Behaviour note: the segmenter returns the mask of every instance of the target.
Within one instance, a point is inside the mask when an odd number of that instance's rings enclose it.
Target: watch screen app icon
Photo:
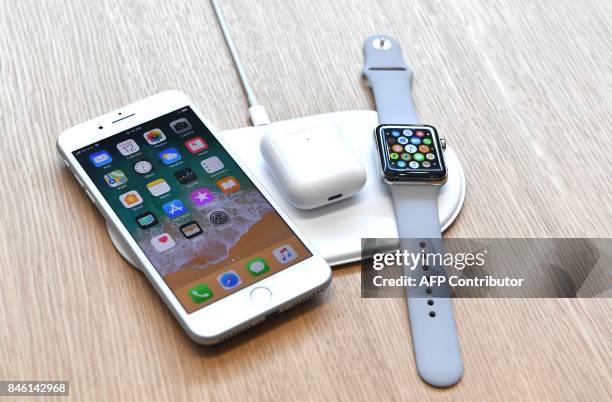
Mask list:
[[[112,162],[112,158],[108,151],[104,150],[103,150],[96,152],[89,155],[89,158],[92,163],[95,167],[101,167],[106,165]]]
[[[169,165],[179,161],[183,158],[182,157],[178,151],[174,148],[169,148],[160,152],[158,155],[164,164]]]
[[[415,153],[417,151],[417,147],[414,145],[410,144],[405,147],[406,152],[411,153]]]
[[[185,145],[188,150],[192,153],[198,153],[203,151],[207,149],[208,145],[204,139],[200,137],[196,137],[185,141]]]
[[[297,258],[297,253],[290,245],[286,244],[273,250],[273,255],[280,263],[285,264]]]
[[[162,142],[166,140],[166,137],[162,130],[157,128],[152,130],[148,131],[143,134],[143,138],[147,141],[147,143],[151,145],[155,145]]]
[[[422,153],[418,153],[418,152],[414,154],[413,157],[415,161],[420,162],[424,160],[425,158],[425,157]]]
[[[143,203],[143,199],[142,198],[138,192],[134,190],[131,190],[119,196],[119,199],[123,206],[127,208],[132,208]]]
[[[167,233],[163,233],[150,239],[150,243],[157,252],[163,252],[173,248],[176,244],[172,237]]]
[[[221,161],[217,156],[213,156],[201,161],[201,165],[204,170],[209,174],[211,174],[219,171],[223,169],[224,165]]]

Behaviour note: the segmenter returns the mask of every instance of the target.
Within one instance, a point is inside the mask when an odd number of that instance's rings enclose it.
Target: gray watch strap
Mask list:
[[[364,62],[363,72],[373,92],[380,124],[415,124],[419,122],[411,93],[411,85],[413,72],[403,59],[400,47],[396,40],[387,36],[377,35],[367,38],[364,44]]]
[[[450,290],[447,283],[434,286],[406,287],[407,299],[416,364],[420,376],[425,382],[438,387],[448,387],[458,382],[463,374],[463,367],[450,295]],[[396,40],[387,36],[377,35],[367,38],[364,44],[365,61],[363,71],[374,94],[380,124],[419,124],[411,94],[412,71],[403,59],[400,46]],[[390,186],[397,223],[401,249],[413,254],[420,254],[423,250],[427,253],[443,253],[441,233],[438,210],[438,185],[405,185],[397,184]],[[413,270],[404,267],[405,276],[416,278],[417,285],[424,276],[434,275],[445,275],[443,266],[420,265]]]
[[[448,387],[458,382],[464,373],[449,287],[446,282],[441,284],[419,285],[421,278],[428,276],[435,277],[446,275],[443,267],[434,260],[431,265],[419,264],[413,271],[404,266],[404,276],[415,278],[417,287],[406,287],[407,302],[416,363],[419,374],[425,382],[438,387]],[[401,249],[413,254],[444,254],[437,204],[438,186],[429,186],[394,185],[390,187],[394,204]]]

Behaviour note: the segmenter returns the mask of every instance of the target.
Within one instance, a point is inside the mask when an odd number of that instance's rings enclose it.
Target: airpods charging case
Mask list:
[[[272,126],[267,127],[260,143],[261,153],[277,183],[288,200],[297,208],[309,210],[347,199],[360,191],[366,183],[367,176],[365,167],[344,141],[334,124],[323,122],[315,124],[303,124],[284,126],[280,128]]]

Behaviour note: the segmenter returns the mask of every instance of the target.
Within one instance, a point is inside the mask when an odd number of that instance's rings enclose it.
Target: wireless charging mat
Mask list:
[[[345,111],[306,117],[273,123],[279,130],[300,127],[312,127],[324,123],[331,123],[337,127],[346,144],[363,163],[367,171],[367,181],[363,189],[353,197],[330,205],[311,210],[301,210],[292,206],[281,192],[267,167],[259,150],[259,144],[267,126],[240,128],[219,133],[231,148],[232,153],[240,159],[272,195],[291,219],[311,242],[319,253],[333,266],[361,260],[361,238],[397,238],[397,233],[394,211],[387,185],[382,181],[374,141],[373,130],[378,124],[377,114],[373,111]],[[450,146],[445,149],[445,159],[448,171],[448,180],[440,189],[438,199],[440,219],[443,230],[449,227],[459,214],[464,201],[466,189],[464,172],[460,161]],[[125,259],[137,267],[136,260],[113,228],[107,225],[113,243]],[[311,163],[316,164],[316,158]]]

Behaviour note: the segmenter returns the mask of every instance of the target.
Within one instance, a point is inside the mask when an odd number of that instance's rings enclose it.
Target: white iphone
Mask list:
[[[138,260],[141,269],[191,338],[198,343],[207,344],[217,343],[238,332],[309,298],[331,284],[331,269],[280,209],[276,203],[232,153],[185,94],[177,91],[166,91],[69,129],[60,135],[57,144],[61,156],[89,197],[110,224],[114,226]]]

